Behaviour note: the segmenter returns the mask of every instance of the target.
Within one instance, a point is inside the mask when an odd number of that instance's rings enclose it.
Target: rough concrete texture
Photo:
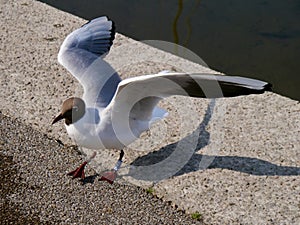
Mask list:
[[[94,175],[88,176],[82,183],[71,179],[66,179],[66,166],[70,166],[81,158],[73,148],[63,146],[52,139],[15,119],[5,116],[0,112],[0,154],[1,158],[0,171],[1,184],[0,195],[0,224],[92,224],[203,224],[202,219],[195,220],[181,210],[178,210],[171,205],[148,193],[141,188],[126,183],[122,184],[118,183],[112,185],[98,181],[98,176],[90,166],[86,172]]]
[[[153,186],[155,193],[163,199],[172,202],[188,212],[200,212],[207,224],[300,224],[300,123],[299,119],[300,103],[274,93],[268,92],[262,95],[254,95],[229,99],[209,100],[174,97],[166,99],[159,105],[169,110],[170,116],[154,126],[151,132],[142,135],[142,141],[138,141],[125,150],[125,167],[121,169],[119,183],[131,182],[141,186]],[[80,96],[81,89],[76,80],[56,61],[59,47],[66,35],[86,22],[81,19],[32,0],[10,1],[1,0],[1,57],[1,109],[5,114],[19,119],[52,138],[61,140],[66,145],[72,144],[67,135],[62,123],[56,126],[50,126],[51,121],[58,112],[64,99],[74,95]],[[130,39],[118,33],[113,47],[106,59],[119,73],[122,78],[158,72],[165,69],[175,71],[198,72],[209,72],[209,69],[174,56]],[[91,165],[99,172],[112,167],[119,153],[113,150],[102,150]],[[74,162],[74,167],[81,162]],[[178,153],[182,158],[178,161]]]

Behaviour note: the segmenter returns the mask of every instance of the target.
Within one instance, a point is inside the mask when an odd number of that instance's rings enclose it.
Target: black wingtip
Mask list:
[[[83,27],[87,26],[90,23],[97,19],[99,19],[105,17],[107,21],[107,22],[111,22],[111,28],[107,31],[110,31],[110,36],[109,38],[105,38],[105,40],[109,42],[109,46],[107,48],[105,52],[101,51],[100,52],[96,51],[94,52],[91,50],[94,53],[97,55],[102,56],[104,56],[109,52],[115,38],[116,28],[114,21],[110,19],[107,15],[103,15],[98,17],[97,17],[90,20],[81,27]]]
[[[110,31],[111,32],[110,45],[112,45],[115,38],[116,29],[115,22],[112,20],[107,16],[106,16],[109,22],[110,20],[112,23],[112,27]]]
[[[273,91],[272,88],[272,84],[271,83],[267,83],[264,87],[264,91],[268,91],[272,92]]]
[[[115,22],[111,19],[110,18],[110,17],[106,15],[101,15],[103,16],[99,16],[89,20],[89,21],[82,25],[81,27],[83,27],[90,23],[94,20],[98,18],[105,17],[106,17],[107,21],[111,21],[112,23],[112,28],[110,30],[112,33],[112,42],[114,39],[116,29]]]

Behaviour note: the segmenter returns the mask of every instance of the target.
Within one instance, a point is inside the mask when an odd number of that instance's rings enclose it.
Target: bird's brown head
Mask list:
[[[53,120],[52,124],[53,124],[63,119],[65,119],[66,126],[76,122],[77,121],[82,118],[85,113],[85,105],[84,101],[80,98],[74,97],[72,97],[64,101],[62,106],[61,113]]]

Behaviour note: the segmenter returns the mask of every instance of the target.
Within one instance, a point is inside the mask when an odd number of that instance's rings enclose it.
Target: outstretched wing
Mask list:
[[[126,79],[119,84],[117,91],[109,107],[112,107],[113,111],[129,116],[129,118],[138,120],[149,121],[152,119],[152,113],[157,103],[163,98],[173,95],[179,95],[203,98],[212,98],[233,97],[243,95],[256,94],[260,94],[267,90],[270,90],[272,84],[262,81],[248,78],[233,76],[206,74],[198,74],[169,73],[163,74],[149,75]]]
[[[114,39],[115,31],[114,23],[105,16],[103,16],[90,21],[67,36],[62,45],[58,54],[58,61],[80,82],[84,89],[83,99],[87,105],[96,105],[100,107],[106,107],[110,102],[115,93],[118,85],[121,80],[119,76],[109,64],[102,59],[109,51]]]

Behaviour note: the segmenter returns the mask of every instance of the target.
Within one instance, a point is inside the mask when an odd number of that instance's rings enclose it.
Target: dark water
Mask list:
[[[116,22],[117,31],[138,40],[163,40],[179,44],[190,49],[203,59],[211,68],[228,74],[241,75],[265,80],[273,84],[274,91],[294,99],[300,100],[300,0],[250,0],[246,1],[238,0],[155,0],[149,1],[125,0],[91,0],[87,1],[77,0],[41,0],[55,7],[86,19],[91,19],[103,15],[107,15]]]

